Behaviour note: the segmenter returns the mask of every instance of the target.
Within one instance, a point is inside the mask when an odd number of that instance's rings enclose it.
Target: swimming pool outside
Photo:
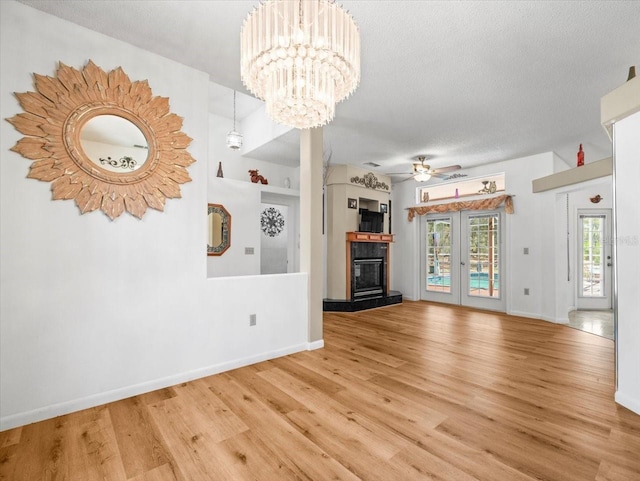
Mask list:
[[[489,277],[488,273],[482,273],[472,272],[470,275],[470,282],[469,289],[480,289],[489,290]],[[431,286],[450,287],[450,275],[446,274],[444,275],[429,275],[427,279],[427,285]],[[494,274],[494,289],[499,289],[499,274]]]

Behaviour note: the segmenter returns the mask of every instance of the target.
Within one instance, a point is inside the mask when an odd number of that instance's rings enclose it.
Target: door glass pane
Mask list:
[[[603,284],[603,264],[604,258],[603,251],[603,247],[605,216],[595,215],[597,216],[581,216],[582,230],[582,246],[581,265],[582,280],[581,297],[604,297]]]
[[[499,281],[500,277],[499,266],[500,247],[499,230],[499,214],[486,215],[469,217],[468,231],[469,235],[468,269],[468,295],[475,296],[499,298]]]
[[[451,255],[451,218],[427,220],[426,260],[427,264],[426,273],[426,290],[429,291],[451,293],[451,288],[450,282],[451,278],[451,267],[450,263]]]

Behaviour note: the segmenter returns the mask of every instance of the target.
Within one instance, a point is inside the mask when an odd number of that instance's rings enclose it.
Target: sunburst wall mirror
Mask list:
[[[147,81],[131,81],[120,66],[107,73],[90,61],[81,71],[60,63],[55,77],[34,74],[35,92],[14,93],[24,111],[8,120],[24,137],[18,141],[12,150],[33,161],[27,177],[51,183],[53,200],[74,199],[82,214],[100,209],[113,221],[125,211],[141,219],[149,207],[163,212],[166,198],[181,198],[180,185],[191,180],[186,168],[195,161],[187,150],[192,139],[182,132],[182,118],[170,112],[169,98],[153,96]]]

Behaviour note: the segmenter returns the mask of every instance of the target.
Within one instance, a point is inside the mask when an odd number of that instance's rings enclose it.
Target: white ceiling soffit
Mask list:
[[[353,15],[362,35],[362,82],[352,97],[337,105],[335,121],[325,128],[325,145],[331,145],[333,163],[379,163],[379,172],[411,172],[412,157],[418,154],[432,154],[431,166],[459,164],[465,167],[553,151],[573,166],[578,144],[584,144],[587,163],[610,155],[611,144],[600,124],[600,98],[625,82],[629,66],[640,64],[640,1],[516,1],[422,1],[344,0],[341,5]],[[214,83],[246,93],[239,74],[239,40],[242,21],[259,1],[133,1],[23,0],[26,4],[208,73]],[[297,149],[292,148],[288,138],[252,152],[268,160],[298,157]]]

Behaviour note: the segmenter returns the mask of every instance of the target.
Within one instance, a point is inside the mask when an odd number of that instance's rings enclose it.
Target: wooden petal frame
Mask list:
[[[10,149],[33,161],[27,177],[53,183],[51,187],[53,200],[74,199],[82,214],[100,209],[113,221],[125,211],[141,219],[148,207],[163,211],[166,198],[181,198],[179,185],[191,180],[186,168],[195,161],[186,149],[192,139],[182,132],[182,118],[170,112],[168,98],[153,96],[147,80],[131,82],[120,66],[107,73],[90,61],[81,71],[60,63],[56,78],[34,74],[35,92],[14,93],[24,111],[7,120],[25,136]],[[147,160],[137,171],[122,173],[109,172],[91,161],[81,147],[80,132],[88,120],[100,115],[117,115],[135,124],[145,136],[149,148]]]

